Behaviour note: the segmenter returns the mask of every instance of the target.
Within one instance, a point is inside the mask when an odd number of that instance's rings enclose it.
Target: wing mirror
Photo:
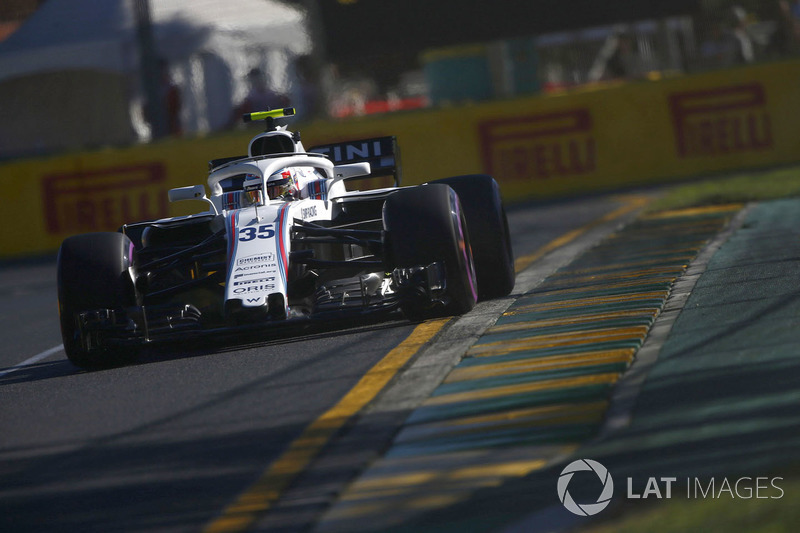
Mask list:
[[[350,164],[338,165],[334,167],[335,179],[346,179],[358,177],[369,176],[371,173],[371,167],[369,162],[359,162]]]
[[[206,197],[205,188],[202,184],[198,184],[198,185],[175,188],[168,191],[168,197],[170,202],[174,202],[186,200],[199,200],[207,202],[211,207],[211,211],[218,214],[216,207],[210,199]]]
[[[173,202],[185,200],[201,200],[206,197],[204,185],[199,184],[197,185],[170,189],[168,193],[169,201]]]

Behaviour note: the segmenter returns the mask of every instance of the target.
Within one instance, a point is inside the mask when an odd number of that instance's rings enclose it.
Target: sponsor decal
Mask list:
[[[239,230],[239,241],[246,242],[256,239],[256,238],[265,240],[274,237],[275,233],[274,228],[272,224],[258,226],[258,230],[254,227],[246,227]]]
[[[483,162],[486,172],[501,179],[516,180],[545,179],[586,175],[595,172],[597,165],[597,157],[592,115],[588,109],[582,108],[563,112],[541,114],[487,121],[479,124],[479,133],[483,154]]]
[[[275,277],[266,277],[264,278],[263,278],[234,282],[234,286],[245,285],[247,285],[255,283],[262,283],[271,282],[275,280]]]
[[[398,153],[395,136],[386,136],[315,146],[310,148],[309,152],[325,154],[336,165],[358,162],[370,162],[371,173],[369,177],[353,178],[353,184],[347,190],[368,190],[380,187],[387,187],[399,182],[399,178],[396,157]],[[316,184],[312,183],[307,186],[307,197],[327,201],[328,197],[326,184],[322,180]]]
[[[244,287],[238,287],[232,290],[234,294],[242,294],[256,292],[260,292],[271,291],[275,289],[275,284],[271,283],[264,284],[256,285]]]
[[[669,96],[669,104],[672,117],[677,153],[680,158],[734,154],[767,150],[774,146],[771,118],[766,107],[766,91],[760,82],[741,85],[722,87],[706,90],[674,93]]]
[[[330,146],[315,147],[314,151],[327,155],[334,163],[343,163],[363,160],[375,157],[380,157],[383,153],[380,139],[375,139],[366,141],[356,142],[342,143]]]
[[[277,263],[268,263],[264,264],[260,264],[236,267],[235,272],[241,272],[252,271],[257,269],[266,268],[277,268]]]
[[[276,270],[263,270],[261,271],[248,273],[236,274],[234,275],[234,279],[246,278],[266,274],[276,273]]]
[[[645,478],[626,477],[627,489],[625,495],[626,500],[686,498],[685,499],[780,499],[786,494],[780,484],[784,478],[780,477],[755,477],[745,476],[737,478],[661,477],[649,476]],[[598,514],[608,506],[614,496],[614,484],[610,473],[604,465],[591,459],[580,459],[570,463],[562,470],[557,481],[556,492],[561,503],[571,513],[581,516],[590,516]],[[598,489],[598,479],[602,487]]]
[[[246,278],[250,278],[258,276],[269,275],[274,275],[278,273],[277,264],[273,263],[273,264],[262,265],[257,267],[260,270],[242,272],[234,275],[234,279]],[[261,268],[262,266],[265,268]]]
[[[312,206],[308,207],[302,207],[301,210],[301,217],[302,219],[306,219],[318,216],[317,211],[317,207],[315,206]]]
[[[237,266],[255,265],[250,268],[260,268],[266,266],[262,263],[266,263],[275,261],[275,254],[270,252],[266,253],[253,255],[237,259]]]
[[[52,234],[68,234],[95,231],[114,231],[122,225],[137,220],[150,220],[169,216],[165,169],[163,163],[150,163],[132,166],[104,168],[90,171],[48,175],[43,177],[41,183],[47,233]]]

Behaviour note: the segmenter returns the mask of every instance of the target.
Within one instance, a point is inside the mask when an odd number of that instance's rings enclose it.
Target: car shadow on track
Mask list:
[[[0,387],[20,383],[33,382],[42,380],[59,378],[75,374],[78,369],[65,359],[54,361],[50,361],[42,362],[30,365],[0,377]]]
[[[223,353],[227,353],[256,348],[300,343],[310,340],[333,338],[360,333],[365,333],[393,329],[399,326],[408,326],[409,322],[401,317],[394,317],[390,322],[385,318],[373,318],[368,317],[357,320],[302,325],[280,330],[275,329],[222,335],[218,337],[201,339],[187,342],[166,342],[153,345],[128,364],[139,365]]]
[[[335,359],[350,342],[347,336],[362,337],[368,346],[372,339],[402,339],[411,325],[406,321],[380,322],[352,324],[345,330],[315,329],[296,336],[285,334],[279,338],[241,339],[237,347],[182,347],[179,355],[151,353],[140,363],[151,367],[126,370],[88,373],[78,372],[65,360],[37,365],[24,381],[58,376],[73,381],[66,402],[87,410],[89,417],[119,417],[121,422],[109,420],[114,429],[83,432],[78,436],[51,436],[43,441],[3,449],[0,460],[3,483],[0,487],[0,530],[27,531],[55,530],[84,531],[200,530],[253,481],[309,424],[302,418],[314,410],[325,410],[340,390],[349,390],[361,371],[344,368]],[[306,357],[290,356],[266,373],[249,372],[231,384],[214,389],[197,389],[197,394],[160,388],[150,389],[134,380],[160,373],[157,362],[266,345],[302,343],[312,338],[322,347]],[[383,449],[396,428],[397,420],[374,419],[365,439],[359,439],[358,449],[363,449],[366,441],[380,438],[374,449]],[[98,404],[107,393],[145,400],[116,411],[106,410]],[[351,477],[357,472],[351,463],[352,442],[336,458],[335,472],[326,471],[326,476],[342,472]],[[160,400],[171,403],[154,417],[138,417],[135,409]],[[227,356],[207,360],[210,379],[230,367]],[[173,375],[165,383],[183,383],[189,366],[163,365]],[[363,367],[380,354],[365,348],[376,353],[360,358]],[[94,421],[82,422],[77,417],[75,424],[93,426]],[[73,414],[65,408],[60,415],[71,419]],[[193,401],[178,401],[175,397],[188,397]],[[59,390],[51,384],[43,384],[49,390]]]
[[[65,358],[54,361],[47,361],[31,365],[0,377],[0,386],[59,378],[89,372],[94,373],[114,370],[121,367],[134,366],[170,361],[272,346],[294,344],[316,339],[333,338],[360,333],[367,333],[409,326],[409,322],[399,315],[388,317],[365,317],[357,320],[339,321],[303,325],[281,330],[255,331],[196,340],[163,342],[146,346],[136,357],[107,368],[87,370],[76,367]]]

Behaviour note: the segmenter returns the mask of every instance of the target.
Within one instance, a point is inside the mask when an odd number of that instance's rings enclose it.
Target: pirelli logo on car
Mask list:
[[[168,203],[165,168],[160,162],[134,166],[113,167],[81,172],[47,175],[42,178],[42,189],[47,232],[51,234],[68,234],[95,231],[114,231],[124,223],[168,217]]]
[[[506,180],[545,179],[593,174],[597,166],[596,142],[593,133],[594,122],[589,109],[581,108],[562,112],[538,114],[483,122],[478,126],[483,152],[483,162],[487,173]]]
[[[767,101],[765,88],[760,82],[740,85],[722,87],[705,90],[674,93],[669,96],[669,103],[675,136],[677,155],[681,158],[705,156],[716,156],[766,150],[774,146],[771,118],[766,106]]]

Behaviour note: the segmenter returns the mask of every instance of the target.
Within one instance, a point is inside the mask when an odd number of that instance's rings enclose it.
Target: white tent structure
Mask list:
[[[149,138],[149,128],[143,119],[139,45],[135,13],[135,0],[48,0],[9,38],[0,44],[0,157],[49,152],[57,150],[135,142]],[[150,0],[152,28],[156,53],[167,62],[171,76],[181,91],[181,122],[185,133],[201,133],[225,126],[233,107],[246,94],[246,73],[256,66],[265,72],[273,89],[285,93],[292,90],[291,59],[309,52],[311,45],[303,12],[276,0]]]

